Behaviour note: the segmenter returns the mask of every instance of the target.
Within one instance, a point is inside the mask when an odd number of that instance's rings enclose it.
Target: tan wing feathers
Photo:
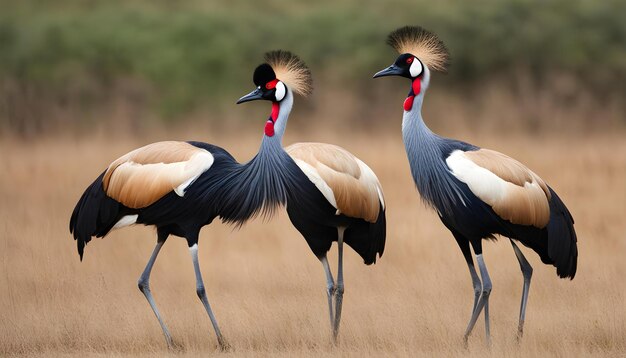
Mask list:
[[[119,158],[110,164],[103,179],[103,184],[106,191],[111,176],[117,167],[126,162],[131,162],[140,164],[163,163],[167,164],[171,163],[187,161],[191,156],[201,149],[184,142],[170,141],[164,141],[150,144],[134,150]]]
[[[340,147],[328,144],[318,143],[297,143],[288,147],[286,150],[289,154],[312,165],[316,163],[321,163],[334,171],[356,177],[360,177],[360,168],[353,155]]]
[[[110,165],[103,178],[103,187],[108,196],[131,208],[142,208],[150,205],[188,181],[192,180],[208,169],[213,164],[213,156],[205,150],[184,142],[169,141],[151,144],[133,151],[119,158]]]
[[[518,186],[514,188],[509,189],[506,199],[493,204],[492,208],[502,218],[510,221],[515,224],[526,225],[532,225],[536,227],[543,228],[548,224],[550,216],[549,204],[545,195],[541,189],[535,188],[531,184],[523,187]]]
[[[332,192],[336,207],[340,213],[350,217],[361,218],[369,222],[375,222],[378,218],[381,204],[384,208],[384,200],[381,186],[372,170],[360,160],[342,148],[337,146],[320,143],[298,143],[286,148],[287,151],[309,177],[318,176],[323,181],[321,185],[312,180],[326,197],[325,188],[329,188]],[[316,173],[309,173],[312,169]],[[331,205],[333,200],[329,198]]]
[[[475,163],[480,166],[491,171],[502,179],[522,187],[527,182],[531,183],[534,179],[540,186],[548,198],[550,198],[550,193],[544,181],[536,174],[518,161],[499,152],[487,149],[479,149],[481,150],[467,152],[464,154]]]
[[[499,216],[515,224],[530,225],[542,228],[546,226],[550,218],[550,212],[549,205],[550,193],[544,181],[536,174],[519,162],[501,153],[486,148],[475,151],[464,152],[466,157],[477,165],[489,171],[507,183],[502,189],[502,195],[489,196],[489,200],[485,200]]]

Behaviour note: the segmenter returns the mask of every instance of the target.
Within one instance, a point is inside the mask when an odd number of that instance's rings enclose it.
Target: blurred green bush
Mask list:
[[[417,23],[438,33],[452,53],[452,66],[446,81],[453,83],[479,83],[494,76],[504,77],[522,69],[538,83],[553,71],[572,73],[593,90],[626,92],[626,0],[594,1],[590,0],[436,1],[417,0],[271,1],[224,0],[176,2],[164,1],[1,1],[0,5],[0,81],[33,86],[41,93],[64,93],[69,88],[88,97],[92,87],[107,90],[117,79],[131,78],[150,87],[150,105],[164,117],[173,117],[197,107],[200,103],[219,106],[220,101],[228,100],[229,104],[250,87],[252,69],[261,62],[264,51],[279,48],[288,49],[298,54],[313,68],[315,77],[343,80],[351,89],[370,85],[371,73],[391,63],[395,54],[384,43],[387,33],[397,27]]]

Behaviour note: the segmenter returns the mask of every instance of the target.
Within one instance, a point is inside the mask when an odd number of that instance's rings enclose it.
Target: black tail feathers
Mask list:
[[[551,194],[550,207],[550,220],[547,227],[548,237],[548,254],[557,270],[557,275],[562,278],[568,278],[573,279],[576,273],[578,252],[577,245],[577,236],[574,227],[574,219],[565,205],[553,190],[549,188]]]
[[[370,265],[376,262],[377,257],[382,257],[384,251],[386,239],[386,214],[381,204],[378,218],[375,223],[370,223],[364,221],[349,227],[344,241],[357,252],[363,258],[365,265]]]
[[[77,243],[77,249],[82,262],[85,245],[91,240],[92,236],[101,237],[106,235],[123,214],[122,212],[124,208],[121,204],[107,196],[103,189],[102,184],[103,173],[86,189],[76,205],[71,216],[69,225],[69,229]]]

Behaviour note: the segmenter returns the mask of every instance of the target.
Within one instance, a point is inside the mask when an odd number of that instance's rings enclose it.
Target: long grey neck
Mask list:
[[[427,127],[422,117],[421,111],[424,98],[425,88],[414,98],[412,109],[403,112],[402,130],[405,147],[410,165],[411,172],[417,188],[425,202],[436,209],[439,213],[448,212],[459,202],[463,202],[463,195],[448,168],[443,157],[450,141],[435,134]]]
[[[238,166],[229,174],[228,183],[224,191],[221,218],[228,222],[236,222],[241,224],[251,217],[260,214],[264,216],[270,216],[279,205],[285,205],[296,173],[297,167],[291,158],[282,146],[282,139],[293,103],[293,94],[289,90],[285,97],[279,104],[279,113],[274,125],[274,136],[264,134],[259,151],[256,156],[246,163]]]
[[[431,73],[429,69],[425,65],[423,75],[419,78],[411,80],[414,81],[420,81],[420,93],[415,93],[412,85],[409,95],[415,95],[411,109],[403,112],[403,121],[402,126],[404,142],[408,153],[419,154],[433,154],[427,149],[436,147],[436,142],[442,138],[433,133],[426,125],[422,117],[422,107],[425,93],[429,85]],[[409,147],[414,150],[409,152]]]
[[[412,108],[408,111],[404,111],[403,116],[402,129],[405,145],[411,141],[417,139],[429,141],[427,140],[438,138],[427,126],[424,121],[421,113],[424,96],[424,91],[423,91],[415,97]]]
[[[415,97],[412,108],[407,111],[405,110],[403,114],[402,129],[403,139],[410,163],[412,171],[418,170],[419,162],[430,159],[434,160],[433,156],[439,158],[441,157],[438,145],[441,138],[435,134],[428,128],[423,119],[421,112],[424,96],[424,91],[423,91]]]
[[[277,119],[274,124],[274,136],[269,136],[264,133],[261,145],[260,153],[266,150],[273,152],[277,150],[282,150],[282,141],[291,110],[292,110],[294,98],[292,91],[288,89],[284,99],[279,104],[279,113]]]

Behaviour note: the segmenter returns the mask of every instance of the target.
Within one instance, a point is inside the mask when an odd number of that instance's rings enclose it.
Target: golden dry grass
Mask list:
[[[583,355],[622,356],[626,355],[626,186],[626,144],[623,133],[554,139],[544,136],[461,135],[467,141],[504,152],[529,165],[559,192],[576,218],[580,254],[578,274],[573,282],[557,279],[553,268],[542,265],[535,254],[524,249],[535,270],[528,308],[525,337],[519,346],[515,341],[522,278],[511,247],[504,239],[485,245],[485,257],[494,285],[491,301],[493,347],[486,349],[482,319],[477,325],[467,351],[460,342],[470,311],[473,295],[468,271],[456,243],[434,214],[421,204],[409,174],[399,132],[378,135],[354,133],[349,141],[329,131],[305,134],[292,132],[285,141],[313,140],[340,143],[368,163],[378,174],[385,189],[388,206],[388,239],[384,257],[375,265],[367,268],[351,249],[346,254],[346,288],[340,347],[331,346],[323,269],[283,213],[267,224],[257,219],[237,231],[218,222],[204,229],[200,243],[200,261],[211,304],[232,350],[225,354],[216,351],[216,340],[207,317],[195,293],[194,276],[185,241],[171,237],[154,267],[151,283],[154,296],[176,342],[185,347],[175,355],[282,356],[579,356]],[[0,151],[0,355],[67,356],[105,355],[118,356],[156,356],[168,354],[160,328],[136,283],[156,240],[152,228],[138,227],[115,231],[103,240],[96,239],[86,247],[85,260],[81,264],[67,227],[70,212],[82,191],[110,161],[129,150],[150,141],[177,138],[202,139],[228,148],[240,161],[252,157],[259,143],[260,130],[240,133],[233,131],[220,136],[184,133],[155,135],[143,139],[63,138],[27,143],[2,138]],[[336,252],[330,254],[334,268]]]

